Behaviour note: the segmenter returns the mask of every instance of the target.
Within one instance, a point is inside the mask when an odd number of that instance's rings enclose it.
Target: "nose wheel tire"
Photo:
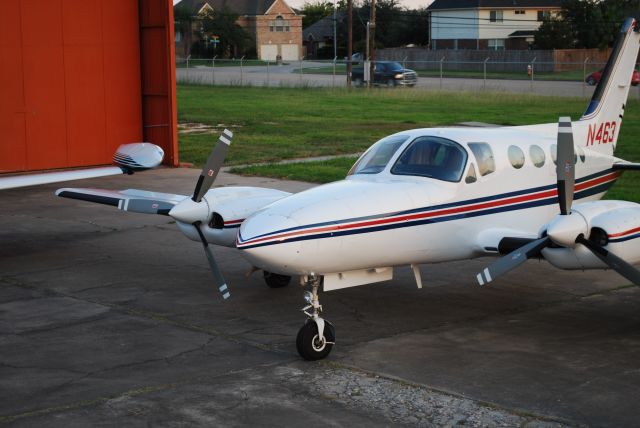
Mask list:
[[[322,359],[328,356],[335,342],[335,328],[331,323],[325,320],[324,337],[323,341],[319,339],[317,323],[312,320],[307,320],[298,333],[296,340],[296,344],[298,352],[303,359],[310,361],[314,361]]]
[[[282,275],[273,273],[267,271],[263,271],[263,276],[266,283],[270,288],[281,288],[289,285],[291,280],[291,276]]]

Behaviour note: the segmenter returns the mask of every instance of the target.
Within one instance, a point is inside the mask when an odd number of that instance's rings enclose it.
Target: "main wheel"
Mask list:
[[[279,288],[287,286],[291,280],[291,276],[282,275],[273,273],[267,271],[263,271],[263,276],[266,283],[270,288]]]
[[[588,77],[586,81],[587,84],[591,86],[597,85],[595,84],[597,83],[596,81],[593,77]]]
[[[325,320],[324,336],[324,340],[320,341],[318,337],[318,330],[316,322],[308,319],[299,331],[296,340],[296,345],[298,352],[303,359],[310,361],[315,361],[325,358],[330,352],[335,341],[335,328],[331,323]]]

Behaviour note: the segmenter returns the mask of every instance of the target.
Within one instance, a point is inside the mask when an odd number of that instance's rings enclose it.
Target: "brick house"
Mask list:
[[[255,41],[255,50],[259,59],[274,61],[279,54],[286,61],[299,60],[302,56],[302,16],[297,14],[284,0],[183,0],[173,6],[190,10],[194,19],[190,29],[192,34],[183,34],[188,30],[183,26],[175,25],[176,55],[185,57],[189,54],[190,44],[198,40],[197,31],[199,18],[206,14],[213,14],[218,10],[228,9],[239,15],[237,24],[246,30]]]
[[[472,49],[517,50],[528,49],[533,42],[535,33],[546,16],[557,14],[561,9],[563,0],[436,0],[428,7],[430,30],[430,49]]]

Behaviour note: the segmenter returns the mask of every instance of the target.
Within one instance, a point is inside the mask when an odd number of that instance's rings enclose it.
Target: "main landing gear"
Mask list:
[[[305,293],[304,297],[307,304],[302,310],[308,318],[298,333],[296,341],[297,350],[304,359],[311,361],[319,360],[325,358],[330,352],[335,342],[335,329],[333,325],[321,317],[322,307],[319,303],[318,290],[322,279],[314,274],[311,274],[305,278],[306,285],[311,285],[313,291]]]

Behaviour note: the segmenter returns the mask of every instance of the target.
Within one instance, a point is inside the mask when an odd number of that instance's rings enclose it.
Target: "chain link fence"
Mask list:
[[[529,91],[539,93],[547,85],[551,95],[557,91],[551,86],[564,87],[568,91],[558,95],[590,96],[592,87],[599,81],[599,72],[606,63],[587,60],[580,62],[549,62],[537,61],[535,57],[528,61],[498,61],[487,58],[481,61],[451,61],[444,56],[438,60],[424,61],[409,61],[406,57],[397,61],[403,68],[415,71],[419,77],[416,86],[432,89],[449,89],[459,87],[471,90],[492,90],[517,86],[519,92],[527,92],[527,85]],[[345,87],[347,83],[347,63],[346,59],[323,60],[269,61],[241,59],[198,59],[190,58],[177,59],[177,83],[208,85],[281,87]],[[362,69],[363,63],[353,63],[354,69]]]

